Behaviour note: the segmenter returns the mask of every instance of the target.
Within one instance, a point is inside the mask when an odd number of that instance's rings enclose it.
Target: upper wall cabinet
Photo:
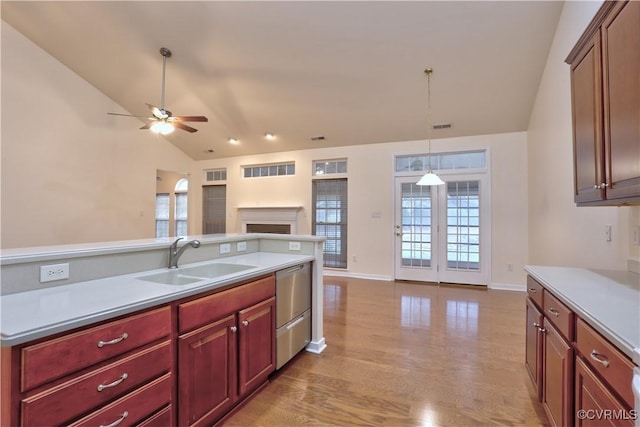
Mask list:
[[[571,80],[574,168],[574,198],[578,206],[640,204],[640,1],[606,1],[596,15],[565,61],[571,66]]]

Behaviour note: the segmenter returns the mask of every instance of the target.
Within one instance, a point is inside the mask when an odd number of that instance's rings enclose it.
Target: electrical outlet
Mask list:
[[[640,226],[634,226],[633,229],[632,234],[632,238],[633,244],[638,245],[640,245]]]
[[[294,251],[300,251],[301,249],[301,243],[299,242],[289,242],[289,250]]]
[[[231,247],[230,243],[225,243],[220,245],[220,254],[226,254],[231,252]]]
[[[247,247],[247,242],[245,241],[241,241],[243,242],[237,242],[236,249],[237,253],[238,252],[246,251]]]
[[[40,267],[40,283],[61,280],[69,278],[69,263],[62,263],[64,264],[49,265]]]

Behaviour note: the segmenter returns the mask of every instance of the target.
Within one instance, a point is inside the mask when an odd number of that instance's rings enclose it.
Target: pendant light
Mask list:
[[[433,68],[428,68],[423,72],[426,74],[428,83],[427,82],[428,91],[427,95],[428,105],[427,113],[428,135],[428,144],[429,166],[428,171],[415,185],[427,186],[442,185],[445,183],[437,175],[433,173],[432,168],[431,141],[432,120],[431,113],[431,96],[430,83],[431,75],[433,72]]]

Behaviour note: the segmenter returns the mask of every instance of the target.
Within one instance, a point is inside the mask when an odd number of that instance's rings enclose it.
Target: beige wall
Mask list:
[[[565,2],[564,7],[550,52],[529,125],[528,161],[529,227],[529,263],[608,269],[627,269],[627,259],[640,259],[638,247],[632,244],[631,225],[640,223],[639,207],[576,207],[573,201],[572,139],[569,67],[564,60],[600,6],[602,2]],[[605,242],[604,228],[607,223],[612,225],[612,242]]]
[[[156,169],[188,171],[192,160],[164,139],[148,132],[136,131],[140,123],[135,119],[107,116],[108,111],[122,111],[119,106],[27,39],[3,21],[2,26],[2,46],[1,213],[1,246],[5,248],[154,237]]]
[[[393,155],[398,154],[425,153],[427,146],[425,141],[402,142],[362,145],[276,153],[197,162],[197,170],[192,173],[194,184],[189,193],[196,199],[201,198],[201,188],[196,184],[198,175],[202,181],[202,170],[223,167],[227,167],[227,232],[240,232],[241,224],[237,217],[237,206],[261,206],[298,205],[304,208],[299,217],[299,233],[311,233],[312,160],[348,158],[349,249],[349,274],[365,277],[388,279],[393,277],[394,214],[393,209]],[[482,148],[489,148],[492,179],[492,283],[512,285],[525,283],[523,269],[527,258],[526,132],[436,140],[433,143],[433,152]],[[296,175],[253,179],[242,179],[241,166],[246,165],[282,162],[296,161]],[[507,264],[512,264],[513,271],[508,271]]]

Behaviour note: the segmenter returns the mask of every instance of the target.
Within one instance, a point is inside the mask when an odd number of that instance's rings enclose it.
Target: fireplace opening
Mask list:
[[[291,234],[291,224],[258,224],[260,223],[252,224],[248,223],[246,226],[246,233],[260,233],[283,234]]]

